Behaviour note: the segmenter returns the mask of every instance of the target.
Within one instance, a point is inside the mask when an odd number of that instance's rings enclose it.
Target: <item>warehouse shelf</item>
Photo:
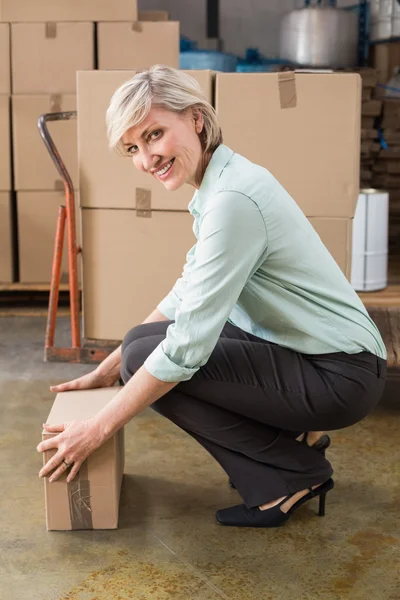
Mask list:
[[[363,303],[367,309],[371,307],[396,307],[400,308],[400,284],[389,284],[385,289],[375,292],[359,292],[358,294]]]
[[[400,38],[399,36],[397,37],[393,37],[379,40],[369,41],[369,45],[376,45],[383,44],[400,42]]]
[[[0,283],[0,292],[50,292],[50,283]],[[66,292],[69,290],[69,284],[65,283],[60,285],[59,290]]]

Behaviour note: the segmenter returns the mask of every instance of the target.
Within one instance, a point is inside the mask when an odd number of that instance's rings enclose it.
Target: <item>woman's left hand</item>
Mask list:
[[[102,439],[97,428],[91,419],[73,421],[58,425],[52,425],[42,424],[47,433],[57,433],[59,434],[38,444],[37,448],[38,452],[42,452],[52,449],[57,449],[56,453],[52,457],[43,467],[39,473],[39,477],[46,477],[53,471],[49,481],[52,482],[56,480],[72,465],[70,472],[67,478],[67,482],[72,481],[78,472],[81,465],[86,458],[103,443]]]

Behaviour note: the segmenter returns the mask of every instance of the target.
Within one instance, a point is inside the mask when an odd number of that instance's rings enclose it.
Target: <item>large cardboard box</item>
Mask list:
[[[78,474],[72,482],[66,483],[66,472],[56,481],[49,483],[48,478],[44,478],[46,522],[47,530],[108,529],[118,528],[119,499],[124,469],[124,428],[122,428],[87,458],[82,464]],[[121,388],[112,387],[101,389],[85,390],[65,392],[57,395],[46,424],[58,424],[76,420],[92,418],[114,398]],[[43,453],[44,464],[55,454],[55,450],[50,450]],[[42,439],[45,440],[55,436],[42,430]]]
[[[179,68],[179,22],[149,22],[130,23],[126,22],[112,23],[103,22],[98,24],[98,59],[99,69],[144,69],[156,64],[164,64],[172,67]]]
[[[7,191],[11,190],[11,151],[10,128],[10,97],[5,95],[0,95],[0,191]]]
[[[0,283],[9,283],[13,280],[12,259],[12,242],[11,229],[12,225],[11,216],[11,200],[9,192],[0,192]]]
[[[14,22],[85,21],[119,21],[124,20],[129,21],[133,21],[137,20],[137,0],[112,0],[112,2],[107,0],[0,0],[0,20]]]
[[[221,125],[225,143],[235,151],[268,169],[288,191],[308,217],[353,217],[359,190],[361,81],[359,74],[312,74],[283,72],[265,74],[219,73],[216,78],[216,108]]]
[[[17,201],[20,277],[21,283],[48,283],[51,278],[56,229],[59,207],[66,204],[64,191],[29,191],[17,193]],[[64,248],[61,269],[61,282],[68,283],[67,234],[67,228],[64,235]],[[79,214],[76,220],[78,225],[76,228],[77,242],[79,246],[81,238]],[[78,198],[76,198],[76,206],[78,203]]]
[[[79,166],[79,185],[81,206],[91,208],[136,208],[137,196],[141,194],[141,190],[146,190],[148,201],[154,210],[186,210],[195,190],[187,184],[173,193],[166,191],[162,183],[135,169],[129,157],[124,158],[109,150],[106,129],[105,116],[111,97],[118,87],[135,75],[135,71],[95,71],[78,73],[78,144]],[[212,71],[188,71],[200,84],[207,97],[211,102],[213,75]]]
[[[16,23],[11,25],[12,73],[12,86],[14,94],[20,94],[67,93],[76,94],[76,70],[92,70],[95,64],[94,47],[94,23],[88,23],[60,22],[58,23]]]
[[[139,10],[139,15],[138,17],[139,21],[155,21],[153,22],[162,21],[168,21],[169,17],[169,13],[167,11],[161,10]]]
[[[331,218],[309,218],[309,220],[320,237],[322,241],[341,269],[349,281],[351,272],[352,240],[353,219],[347,218]]]
[[[11,91],[10,82],[10,27],[8,23],[0,23],[0,94],[5,94],[9,95]]]
[[[187,251],[197,242],[192,230],[193,218],[189,212],[161,210],[151,211],[151,218],[143,217],[135,210],[82,209],[83,267],[83,317],[84,337],[90,339],[122,340],[129,329],[142,322],[156,307],[159,302],[168,294],[175,282],[181,275]]]
[[[193,218],[189,213],[154,210],[151,218],[140,218],[135,210],[82,209],[83,261],[83,290],[84,337],[91,339],[122,340],[129,329],[142,322],[170,290],[177,279],[181,275],[187,252],[196,241],[192,230]],[[324,244],[349,280],[351,266],[351,238],[353,219],[345,218],[309,218],[311,223]]]
[[[106,133],[105,114],[114,91],[127,80],[135,75],[135,71],[95,71],[78,73],[78,106],[79,180],[82,214],[84,337],[98,339],[122,339],[129,328],[143,321],[169,291],[181,273],[186,254],[195,241],[192,229],[193,219],[187,209],[195,189],[187,185],[173,193],[167,192],[161,183],[135,169],[130,158],[122,158],[109,150]],[[213,74],[209,71],[191,71],[191,76],[196,77],[211,102]],[[111,210],[85,210],[99,208]]]
[[[15,184],[15,189],[19,191],[38,190],[64,190],[61,178],[39,133],[37,124],[39,116],[46,113],[76,110],[76,95],[14,95],[12,99],[13,127],[13,141]],[[66,121],[56,121],[48,123],[49,132],[73,181],[75,188],[77,187],[77,123],[75,119]]]

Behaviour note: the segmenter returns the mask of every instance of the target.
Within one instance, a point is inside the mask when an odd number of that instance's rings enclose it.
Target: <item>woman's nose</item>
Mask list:
[[[142,160],[143,170],[148,171],[149,171],[155,167],[159,161],[159,157],[154,155],[151,153],[147,151],[142,154]]]

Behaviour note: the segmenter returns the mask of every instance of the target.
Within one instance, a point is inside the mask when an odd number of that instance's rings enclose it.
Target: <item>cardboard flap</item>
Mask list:
[[[94,389],[90,390],[84,390],[70,391],[57,394],[55,401],[46,422],[48,424],[58,424],[74,420],[87,419],[93,417],[112,400],[122,387],[115,387]]]

